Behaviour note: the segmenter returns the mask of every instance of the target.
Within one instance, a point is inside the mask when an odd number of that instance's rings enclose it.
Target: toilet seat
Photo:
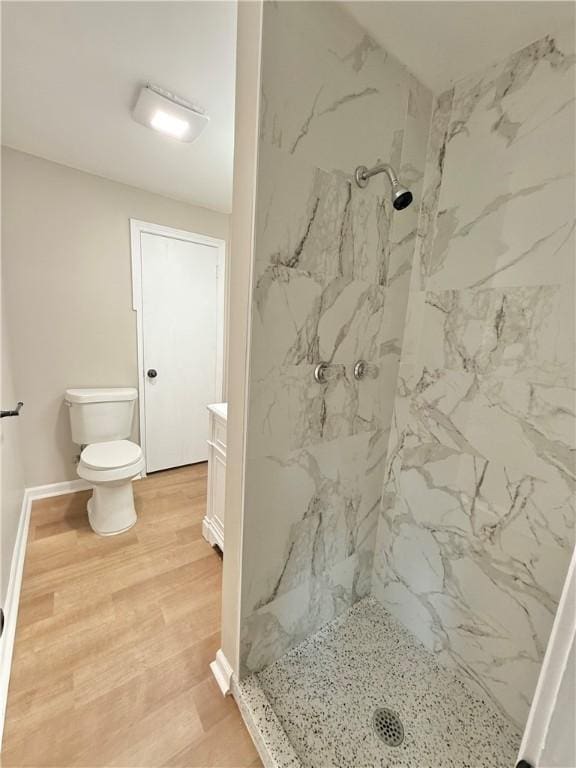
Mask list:
[[[77,471],[80,477],[92,483],[110,483],[136,477],[144,468],[144,458],[140,446],[130,441],[124,440],[113,441],[91,444],[82,451]]]
[[[82,451],[80,458],[86,468],[99,471],[103,471],[122,468],[130,466],[138,462],[142,457],[142,452],[140,446],[128,440],[116,440],[114,441],[96,443],[89,445]]]

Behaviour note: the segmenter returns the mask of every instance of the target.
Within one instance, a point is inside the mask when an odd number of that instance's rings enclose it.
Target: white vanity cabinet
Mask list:
[[[220,403],[208,405],[209,418],[208,465],[207,508],[202,527],[203,536],[212,546],[217,545],[223,552],[224,548],[224,513],[226,466],[227,416],[227,403]]]

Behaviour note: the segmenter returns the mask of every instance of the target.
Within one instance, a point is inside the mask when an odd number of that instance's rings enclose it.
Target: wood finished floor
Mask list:
[[[261,764],[232,697],[222,698],[208,667],[219,646],[222,560],[200,535],[206,500],[206,464],[159,473],[134,484],[139,521],[131,531],[116,537],[97,537],[89,528],[85,509],[89,493],[77,493],[33,503],[6,719],[2,764],[5,768],[29,766],[120,767],[242,768]]]

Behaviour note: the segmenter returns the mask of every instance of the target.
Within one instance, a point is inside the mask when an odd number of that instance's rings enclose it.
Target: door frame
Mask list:
[[[143,314],[142,269],[141,234],[157,235],[213,247],[217,263],[217,313],[216,390],[220,402],[224,399],[224,384],[226,302],[227,289],[226,270],[226,241],[201,234],[131,218],[130,224],[132,290],[132,308],[136,313],[138,385],[139,437],[145,463],[145,468],[140,475],[146,476],[146,432],[145,426],[146,410],[144,360]]]

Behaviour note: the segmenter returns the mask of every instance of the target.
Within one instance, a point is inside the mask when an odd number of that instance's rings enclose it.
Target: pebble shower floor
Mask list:
[[[522,734],[491,704],[475,694],[456,676],[439,665],[431,654],[373,598],[366,598],[256,676],[303,766],[310,768],[507,768],[514,765]],[[375,712],[380,708],[388,709],[397,715],[403,725],[404,739],[395,746],[389,746],[380,738],[374,726]]]

